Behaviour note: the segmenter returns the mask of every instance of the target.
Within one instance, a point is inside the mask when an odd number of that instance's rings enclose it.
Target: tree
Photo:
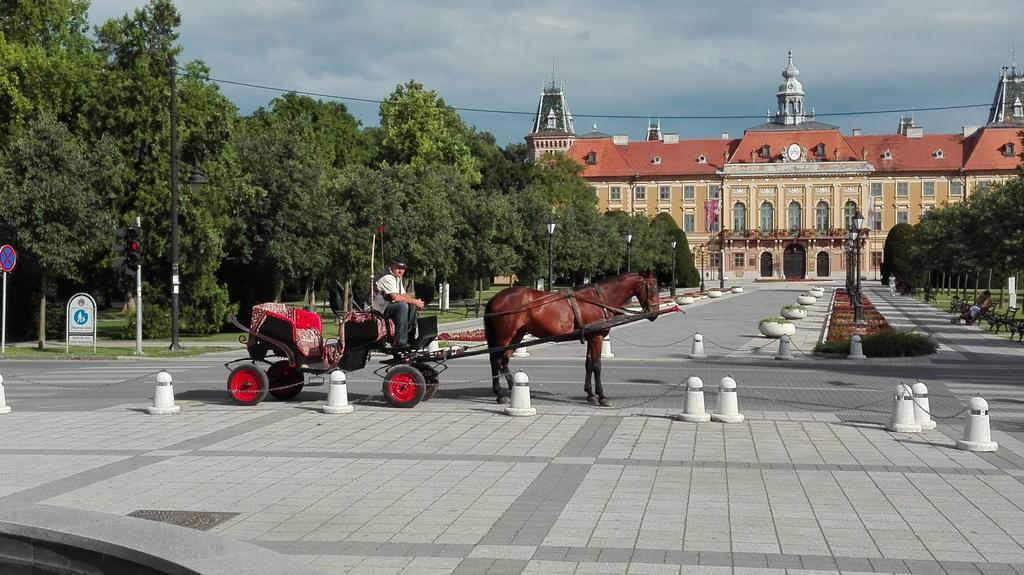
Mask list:
[[[109,233],[113,228],[102,167],[108,165],[115,151],[104,141],[90,150],[61,123],[46,113],[28,124],[26,133],[14,142],[11,148],[0,160],[0,213],[4,214],[4,236],[21,251],[21,258],[34,264],[38,271],[39,305],[38,343],[40,350],[45,346],[47,296],[55,279],[76,277],[80,266],[101,239],[110,237]]]
[[[887,276],[893,274],[899,279],[910,282],[917,279],[917,271],[914,266],[911,251],[913,229],[911,225],[906,223],[901,223],[891,228],[887,235],[883,249],[883,258],[882,273]]]

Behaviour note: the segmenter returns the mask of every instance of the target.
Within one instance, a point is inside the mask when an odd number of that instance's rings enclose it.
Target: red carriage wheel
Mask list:
[[[232,398],[237,404],[247,406],[256,405],[266,398],[268,391],[268,379],[266,373],[253,364],[237,366],[229,375],[227,382],[227,388]]]
[[[436,392],[439,383],[438,372],[429,366],[424,364],[414,363],[413,367],[422,373],[426,386],[423,401],[426,401],[432,398]]]
[[[285,359],[273,363],[267,370],[267,375],[269,383],[269,393],[279,400],[287,400],[293,398],[301,392],[303,386],[304,380],[303,374],[295,367],[290,365],[289,361]]]
[[[399,365],[390,369],[385,375],[383,386],[383,394],[387,402],[393,407],[410,408],[415,406],[423,399],[426,388],[426,382],[422,373],[414,367],[406,365]]]

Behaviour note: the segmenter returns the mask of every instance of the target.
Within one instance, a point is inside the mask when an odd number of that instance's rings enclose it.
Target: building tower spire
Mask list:
[[[576,138],[572,117],[563,88],[558,83],[555,76],[555,68],[553,59],[552,64],[552,74],[549,82],[542,88],[531,132],[525,138],[533,160],[537,159],[543,155],[549,153],[566,151]]]
[[[660,118],[656,121],[649,119],[649,123],[647,133],[647,141],[662,141],[662,132],[660,126]]]
[[[1000,123],[1010,123],[1016,125],[1024,124],[1024,107],[1020,102],[1024,97],[1024,73],[1017,69],[1015,62],[1015,49],[1011,43],[1011,65],[1002,67],[1000,75],[987,124]]]
[[[804,100],[805,93],[799,80],[799,69],[794,65],[792,50],[788,51],[788,65],[782,72],[784,81],[779,87],[777,94],[778,109],[774,119],[775,124],[794,125],[800,124],[807,120],[807,115],[805,111]]]

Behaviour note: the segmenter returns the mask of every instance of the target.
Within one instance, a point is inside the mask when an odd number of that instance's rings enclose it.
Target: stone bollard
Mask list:
[[[0,414],[4,414],[11,413],[12,408],[6,404],[6,399],[4,387],[3,382],[3,377],[4,376],[0,375]]]
[[[348,403],[347,392],[347,380],[344,372],[340,370],[335,370],[330,373],[330,382],[327,403],[320,408],[322,412],[328,414],[345,414],[354,412],[354,406]]]
[[[524,357],[529,357],[530,353],[526,349],[525,347],[517,347],[513,352],[512,356],[521,358]],[[524,342],[527,340],[525,339],[531,336],[526,335],[528,336],[524,336],[523,341]]]
[[[936,429],[937,423],[930,418],[930,406],[927,386],[922,382],[919,381],[911,386],[914,404],[914,417],[917,424],[924,430]]]
[[[789,335],[782,335],[779,340],[779,349],[777,354],[775,357],[776,360],[790,360],[794,359],[791,352],[791,341]]]
[[[700,333],[694,333],[693,339],[692,350],[689,356],[690,359],[706,359],[706,355],[704,349],[703,338]]]
[[[896,389],[890,422],[886,429],[893,432],[915,433],[921,431],[921,426],[915,422],[914,411],[913,394],[910,386],[903,384],[899,384]]]
[[[174,404],[174,395],[171,375],[166,371],[160,371],[156,377],[156,383],[154,399],[154,406],[147,408],[148,413],[158,415],[176,414],[180,411],[180,407]]]
[[[854,359],[863,360],[867,358],[863,353],[861,338],[858,334],[851,337],[850,350],[847,359]]]
[[[739,423],[744,421],[744,416],[738,410],[738,400],[735,380],[728,376],[721,378],[719,389],[716,413],[711,414],[711,421],[729,423]]]
[[[992,452],[997,450],[998,444],[991,440],[991,434],[988,407],[987,401],[980,397],[972,397],[969,402],[969,414],[964,428],[963,439],[956,441],[956,447],[961,450],[971,451]]]
[[[613,358],[615,357],[612,351],[610,334],[603,338],[601,352],[601,358]]]
[[[513,376],[513,382],[510,405],[504,408],[504,414],[511,416],[532,416],[536,414],[536,409],[531,406],[528,375],[522,371],[518,371]]]
[[[673,416],[675,419],[688,422],[698,423],[709,422],[711,418],[710,414],[706,413],[705,409],[703,383],[699,377],[691,376],[686,381],[686,395],[684,412]]]

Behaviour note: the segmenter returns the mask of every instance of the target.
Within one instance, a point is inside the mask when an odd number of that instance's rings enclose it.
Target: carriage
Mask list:
[[[374,312],[354,311],[339,317],[337,338],[324,338],[322,318],[317,313],[281,303],[265,303],[254,306],[250,326],[245,326],[233,317],[229,320],[246,334],[238,339],[247,346],[248,357],[224,364],[231,370],[227,382],[227,388],[233,400],[240,405],[257,405],[269,395],[281,400],[288,400],[299,394],[304,386],[324,385],[328,372],[337,370],[354,371],[365,367],[372,352],[380,352],[390,356],[375,373],[383,376],[383,394],[389,404],[396,407],[411,407],[433,396],[438,384],[438,374],[444,370],[443,361],[452,354],[451,350],[428,350],[428,345],[438,337],[436,317],[419,318],[417,324],[418,337],[411,348],[393,348],[388,343],[394,333],[393,323]]]
[[[233,400],[240,405],[256,405],[270,395],[283,401],[297,396],[306,385],[323,385],[329,371],[355,371],[365,368],[372,351],[387,356],[373,373],[383,378],[382,393],[390,406],[408,408],[434,396],[448,359],[487,354],[491,358],[492,387],[499,403],[507,403],[509,396],[500,390],[498,381],[501,374],[512,385],[508,361],[514,349],[546,343],[577,340],[588,344],[586,390],[589,403],[607,406],[600,382],[600,355],[602,339],[612,327],[643,319],[652,320],[679,308],[658,309],[658,293],[653,275],[633,273],[560,292],[547,292],[514,286],[495,296],[487,305],[484,321],[487,349],[468,350],[456,347],[430,349],[430,345],[437,337],[437,317],[420,317],[417,321],[417,337],[410,347],[396,348],[388,344],[394,334],[394,325],[375,312],[354,311],[343,315],[335,310],[340,325],[337,338],[324,339],[322,319],[317,313],[280,303],[265,303],[254,306],[250,326],[245,326],[232,317],[230,321],[245,333],[238,339],[247,346],[248,357],[224,364],[230,371],[226,386]],[[635,297],[641,306],[640,312],[623,309],[628,300]],[[537,338],[522,340],[528,332]],[[597,394],[591,390],[592,374]]]

